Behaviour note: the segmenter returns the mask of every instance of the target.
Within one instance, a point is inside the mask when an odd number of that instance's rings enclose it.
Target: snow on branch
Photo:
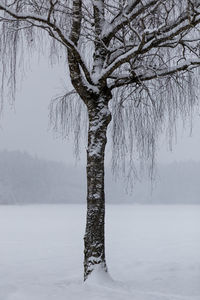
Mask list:
[[[175,19],[172,21],[162,24],[156,28],[148,29],[145,26],[145,29],[137,31],[130,25],[128,26],[132,31],[132,33],[135,37],[135,43],[131,45],[130,41],[124,48],[119,42],[118,50],[116,47],[112,52],[112,47],[109,48],[110,56],[103,68],[101,73],[96,80],[103,81],[107,78],[123,65],[132,61],[132,64],[140,58],[143,54],[150,53],[155,49],[162,48],[176,48],[183,47],[183,58],[187,49],[192,54],[196,53],[185,42],[183,37],[188,36],[188,42],[196,41],[192,37],[191,30],[195,31],[195,27],[200,23],[200,9],[196,9],[191,12],[190,19],[186,13],[182,14],[177,20]],[[131,37],[129,33],[129,39],[131,42]],[[179,71],[179,68],[176,68],[177,72]],[[192,63],[194,68],[195,64],[196,63]],[[197,62],[196,66],[200,65]],[[126,35],[128,36],[128,32]]]
[[[132,76],[128,76],[121,74],[121,76],[117,78],[114,78],[114,83],[111,84],[110,87],[112,89],[126,85],[133,84],[133,83],[137,84],[141,84],[142,82],[149,81],[155,79],[160,79],[163,77],[171,76],[179,72],[182,72],[193,71],[191,70],[199,66],[200,66],[200,58],[198,59],[189,59],[176,65],[172,66],[168,68],[159,69],[153,68],[149,69],[144,73],[139,74],[133,73]]]
[[[107,30],[106,28],[102,35],[105,43],[108,44],[111,39],[115,36],[115,34],[125,26],[131,22],[132,20],[141,15],[150,7],[152,12],[153,11],[161,1],[152,0],[154,1],[150,1],[144,5],[143,6],[142,1],[130,1],[128,5],[123,9],[122,9],[118,15],[114,17],[110,24],[110,25]]]

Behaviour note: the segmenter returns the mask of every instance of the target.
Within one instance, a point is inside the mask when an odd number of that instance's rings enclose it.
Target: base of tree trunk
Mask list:
[[[90,284],[94,284],[107,285],[113,284],[114,282],[112,278],[107,270],[107,268],[105,271],[104,265],[105,264],[102,263],[94,265],[94,267],[92,271],[88,276],[86,282]]]

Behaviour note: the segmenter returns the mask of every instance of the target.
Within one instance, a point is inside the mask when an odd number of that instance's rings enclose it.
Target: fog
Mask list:
[[[85,168],[82,166],[67,165],[63,163],[44,160],[16,151],[2,151],[0,154],[0,203],[3,204],[58,203],[84,203],[86,199],[86,183]],[[200,163],[188,162],[182,162],[166,165],[158,164],[158,174],[156,180],[152,183],[146,178],[141,178],[140,181],[136,181],[132,191],[127,189],[127,183],[122,177],[115,181],[109,169],[106,169],[106,202],[115,204],[122,203],[155,204],[200,204],[200,187],[199,183],[200,173]]]
[[[19,85],[15,102],[12,106],[5,100],[3,113],[0,118],[0,150],[16,150],[25,151],[33,155],[49,160],[62,161],[68,163],[75,163],[73,143],[72,137],[64,140],[49,127],[49,105],[52,98],[63,93],[68,88],[70,88],[70,82],[66,73],[66,69],[60,65],[50,66],[47,61],[43,58],[39,60],[37,57],[33,57],[30,63],[30,68],[26,71],[26,75]],[[161,163],[169,163],[175,161],[187,161],[189,160],[200,161],[199,148],[200,150],[200,122],[199,113],[194,114],[193,131],[192,136],[190,136],[190,126],[189,121],[185,126],[185,130],[180,122],[177,134],[177,139],[173,143],[173,151],[171,152],[169,148],[168,141],[164,133],[161,137],[157,153],[157,161]],[[79,164],[85,165],[85,145],[82,144],[81,152]],[[107,147],[107,154],[111,150]]]
[[[66,86],[71,86],[65,69],[58,65],[50,67],[44,58],[39,61],[35,56],[30,63],[31,67],[26,74],[18,89],[15,103],[11,105],[5,101],[3,112],[0,119],[0,159],[1,163],[0,174],[0,203],[25,203],[84,202],[86,193],[85,174],[85,152],[86,145],[81,144],[80,160],[76,161],[74,154],[73,138],[63,139],[49,127],[49,103],[53,97],[65,91]],[[132,194],[126,194],[126,182],[122,180],[115,182],[108,167],[106,181],[107,202],[116,203],[120,202],[143,203],[200,203],[200,190],[199,185],[200,171],[200,120],[197,112],[194,116],[192,136],[190,133],[190,125],[188,121],[183,128],[182,123],[178,123],[177,135],[173,143],[173,151],[171,151],[165,133],[161,136],[156,156],[158,165],[156,179],[153,185],[146,179],[134,185]],[[110,149],[108,145],[106,154],[109,158]]]
[[[63,93],[63,91],[69,83],[66,73],[61,66],[56,66],[50,67],[47,61],[43,59],[39,60],[35,56],[30,63],[31,67],[26,72],[25,78],[20,82],[17,93],[15,103],[10,105],[5,100],[3,113],[0,119],[0,150],[18,150],[25,151],[33,155],[37,155],[43,158],[52,160],[69,162],[74,161],[73,150],[73,144],[71,140],[64,140],[50,129],[49,114],[49,106],[52,98]]]

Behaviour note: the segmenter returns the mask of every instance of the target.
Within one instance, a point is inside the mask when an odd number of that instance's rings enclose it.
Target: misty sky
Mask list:
[[[47,62],[43,59],[38,63],[37,59],[33,59],[31,63],[31,70],[27,71],[26,76],[22,83],[17,95],[15,106],[10,107],[6,105],[2,116],[0,120],[0,150],[8,149],[9,150],[18,150],[25,151],[43,158],[54,160],[68,162],[66,163],[74,162],[73,148],[73,144],[71,140],[63,140],[57,137],[49,128],[48,106],[52,97],[61,93],[65,89],[67,82],[67,73],[65,69],[60,66],[49,67]],[[193,160],[200,161],[200,118],[197,114],[195,118],[192,137],[189,136],[189,128],[184,131],[179,130],[177,143],[173,147],[173,152],[169,151],[165,136],[162,137],[157,156],[157,161],[162,162],[182,161]],[[84,163],[85,159],[85,155],[83,155],[80,163]],[[86,153],[83,146],[82,152]]]

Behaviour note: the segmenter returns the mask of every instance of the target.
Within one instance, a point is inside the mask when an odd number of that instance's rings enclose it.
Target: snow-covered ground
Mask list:
[[[85,221],[85,205],[42,205],[34,206],[0,206],[0,300],[115,300],[200,300],[200,206],[159,206],[113,205],[107,206],[106,219],[106,250],[108,267],[113,280],[102,280],[101,284],[94,281],[84,284],[82,282],[83,240]]]

